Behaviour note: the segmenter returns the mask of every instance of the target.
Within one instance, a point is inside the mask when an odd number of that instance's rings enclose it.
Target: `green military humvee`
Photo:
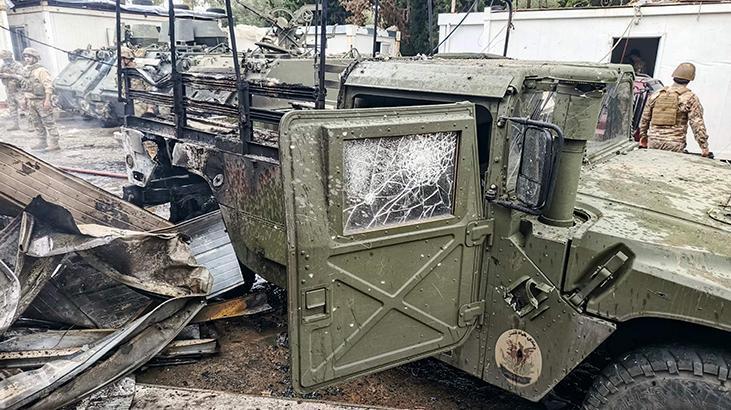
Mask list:
[[[180,168],[205,180],[220,207],[241,263],[270,281],[288,287],[293,384],[298,391],[307,391],[432,355],[488,382],[533,401],[545,399],[579,403],[588,408],[730,408],[731,328],[731,169],[727,164],[689,155],[638,149],[630,139],[633,73],[630,66],[520,61],[473,56],[444,56],[427,59],[368,60],[355,62],[342,73],[336,110],[292,109],[260,128],[255,117],[252,138],[167,131],[164,119],[152,126],[138,121],[125,138],[159,145],[150,166],[159,178]],[[261,138],[263,128],[278,131],[278,138]],[[130,152],[141,162],[145,152]]]

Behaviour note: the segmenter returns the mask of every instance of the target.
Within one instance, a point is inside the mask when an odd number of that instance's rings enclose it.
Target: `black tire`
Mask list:
[[[583,409],[704,409],[731,409],[731,392],[728,372],[731,368],[731,354],[725,350],[707,347],[668,345],[645,347],[634,351],[618,359],[606,367],[595,380],[584,401]]]

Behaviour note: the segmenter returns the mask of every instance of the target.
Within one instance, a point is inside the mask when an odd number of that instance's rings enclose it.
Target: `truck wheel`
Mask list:
[[[731,369],[731,354],[727,351],[706,347],[693,347],[674,345],[644,347],[623,356],[606,367],[596,379],[585,400],[582,408],[589,409],[731,409],[731,391],[729,384],[729,369]]]

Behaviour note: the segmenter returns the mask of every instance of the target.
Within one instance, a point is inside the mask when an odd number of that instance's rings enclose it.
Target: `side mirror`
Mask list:
[[[553,188],[559,152],[564,140],[562,130],[557,126],[551,123],[524,118],[510,117],[502,120],[511,122],[512,138],[509,162],[509,169],[514,170],[509,172],[510,186],[514,187],[514,192],[511,188],[512,201],[499,200],[502,205],[525,212],[538,215],[547,202],[550,193]]]
[[[523,146],[516,184],[516,196],[518,200],[528,207],[534,209],[540,209],[545,205],[552,179],[555,152],[554,147],[555,142],[552,133],[547,129],[534,126],[526,126],[522,133]]]

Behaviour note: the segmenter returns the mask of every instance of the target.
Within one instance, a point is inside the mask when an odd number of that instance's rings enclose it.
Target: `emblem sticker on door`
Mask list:
[[[497,340],[495,350],[495,359],[499,370],[509,383],[521,387],[528,386],[536,382],[540,376],[542,369],[542,357],[540,349],[535,339],[525,331],[518,329],[512,329],[503,333]]]

